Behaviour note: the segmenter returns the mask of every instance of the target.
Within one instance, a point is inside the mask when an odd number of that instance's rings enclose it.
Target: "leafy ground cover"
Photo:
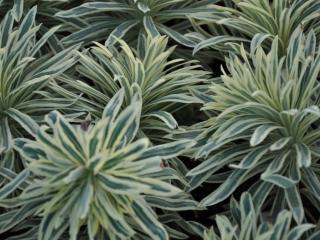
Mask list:
[[[32,0],[0,0],[0,239],[19,240],[123,240],[127,239],[150,240],[188,239],[193,240],[320,240],[320,38],[320,2],[316,0]]]

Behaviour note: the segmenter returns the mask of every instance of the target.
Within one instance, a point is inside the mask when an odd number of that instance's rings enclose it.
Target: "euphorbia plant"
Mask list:
[[[82,42],[88,42],[95,40],[107,39],[106,45],[111,45],[115,43],[118,38],[123,38],[128,42],[135,42],[140,33],[148,33],[155,37],[161,34],[168,35],[172,39],[182,45],[190,47],[194,46],[195,42],[187,36],[191,25],[187,17],[192,13],[201,12],[207,12],[206,8],[208,1],[202,0],[198,1],[188,0],[106,0],[102,1],[90,1],[72,9],[59,12],[57,16],[67,20],[70,19],[80,19],[79,24],[74,23],[71,25],[75,28],[75,32],[65,38],[64,41],[67,45]]]
[[[302,239],[315,240],[320,236],[320,232],[314,232],[311,237],[306,237],[304,234],[309,230],[315,227],[313,224],[303,224],[293,227],[292,226],[292,216],[291,212],[284,210],[279,213],[276,218],[270,221],[267,220],[260,211],[256,211],[251,195],[247,193],[243,193],[241,196],[240,202],[236,202],[233,198],[230,204],[230,213],[228,217],[220,215],[216,216],[217,231],[213,227],[204,234],[204,240],[267,240],[278,239],[285,240]]]
[[[33,124],[31,117],[37,120],[42,120],[45,114],[52,110],[71,104],[71,100],[57,98],[52,95],[50,83],[52,79],[70,68],[75,62],[75,51],[78,46],[73,46],[58,53],[53,56],[50,53],[41,55],[41,49],[59,27],[53,27],[38,40],[37,33],[40,27],[35,25],[35,17],[38,9],[34,6],[26,15],[21,23],[17,25],[14,19],[15,11],[9,11],[1,22],[0,31],[1,35],[0,42],[0,67],[1,71],[0,82],[0,154],[11,150],[14,137],[20,137],[29,134],[33,135],[38,127]]]
[[[270,52],[265,52],[261,45],[251,45],[255,50],[248,59],[248,53],[242,48],[239,56],[232,54],[227,59],[227,68],[230,74],[225,73],[222,77],[222,84],[217,83],[211,87],[212,99],[205,105],[204,109],[212,110],[219,114],[206,122],[207,130],[200,134],[199,139],[208,141],[196,152],[196,157],[202,157],[206,160],[189,172],[192,188],[199,186],[203,181],[221,182],[221,186],[201,201],[206,206],[217,204],[227,198],[243,183],[251,177],[256,176],[260,178],[252,187],[253,196],[255,204],[260,207],[268,196],[275,193],[277,197],[273,204],[274,215],[282,207],[288,205],[291,209],[295,219],[299,224],[304,218],[304,210],[300,194],[302,186],[308,189],[307,194],[313,196],[313,203],[317,208],[320,190],[319,160],[319,133],[318,128],[320,115],[318,94],[320,85],[317,78],[320,70],[320,55],[316,41],[316,36],[312,30],[306,37],[299,29],[294,34],[290,41],[289,47],[285,57],[279,57],[279,42],[277,38],[273,42]]]
[[[208,47],[220,51],[229,51],[234,49],[228,44],[233,43],[242,43],[249,50],[251,41],[258,43],[268,51],[270,48],[274,39],[277,38],[279,42],[279,53],[281,56],[285,55],[292,35],[296,29],[300,28],[307,34],[312,28],[318,40],[320,35],[319,14],[320,2],[316,0],[276,0],[272,1],[268,0],[244,0],[240,1],[234,0],[232,5],[223,6],[216,4],[210,5],[211,12],[205,13],[195,13],[191,15],[193,19],[198,19],[194,25],[198,33],[196,35],[200,41],[195,47],[195,52]]]
[[[134,84],[138,85],[141,90],[142,98],[142,110],[140,128],[142,133],[154,141],[162,141],[163,136],[179,126],[173,115],[180,109],[190,104],[199,102],[199,100],[191,95],[189,89],[194,88],[208,81],[208,72],[204,71],[197,61],[187,61],[183,59],[169,59],[174,49],[173,47],[167,49],[168,38],[164,37],[158,37],[154,38],[142,35],[138,42],[137,50],[131,48],[124,41],[120,40],[120,49],[110,47],[106,47],[98,43],[88,51],[79,54],[80,58],[77,66],[77,70],[79,74],[79,80],[77,81],[67,76],[60,77],[58,83],[61,83],[65,89],[69,89],[72,94],[67,94],[63,96],[67,98],[71,96],[72,99],[83,92],[84,95],[76,105],[81,109],[86,110],[95,118],[99,118],[103,111],[104,106],[117,91],[121,88],[125,89],[125,104],[129,104],[132,97],[135,93],[131,87]],[[64,93],[58,89],[58,93]]]
[[[121,106],[124,99],[124,91],[120,90],[109,102],[102,115],[102,119],[92,126],[86,127],[79,125],[73,126],[60,114],[56,111],[52,112],[46,116],[46,121],[49,127],[44,126],[40,128],[36,136],[36,140],[22,139],[15,140],[15,147],[27,162],[27,168],[16,176],[12,181],[0,189],[0,206],[13,210],[0,215],[0,233],[12,228],[28,217],[36,217],[41,219],[41,223],[33,228],[38,229],[38,239],[57,239],[68,230],[70,239],[76,239],[83,226],[89,239],[140,239],[147,234],[153,239],[165,240],[169,238],[166,228],[158,220],[152,207],[175,210],[197,209],[197,204],[193,201],[180,189],[170,184],[169,180],[176,178],[167,167],[165,170],[160,162],[164,159],[175,157],[195,143],[188,141],[180,141],[151,147],[147,138],[136,139],[141,113],[141,93],[134,95],[129,106],[121,111]],[[7,198],[13,191],[18,189],[22,190],[21,194],[12,198]],[[9,218],[13,214],[17,217]]]

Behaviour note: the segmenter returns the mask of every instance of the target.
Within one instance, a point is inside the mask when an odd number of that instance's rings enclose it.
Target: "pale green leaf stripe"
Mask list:
[[[6,179],[10,181],[12,181],[15,177],[16,179],[17,174],[12,171],[11,170],[7,168],[1,167],[0,170],[0,175]],[[29,183],[26,179],[24,183],[23,181],[18,188],[22,190],[28,186]]]
[[[160,36],[160,34],[157,29],[156,25],[155,25],[151,16],[147,15],[143,17],[143,23],[145,28],[148,34],[149,33],[152,37],[156,37]]]
[[[5,151],[11,148],[12,146],[12,135],[9,127],[8,118],[6,117],[0,119],[0,137],[1,135],[0,142],[0,149],[2,149],[2,151]]]
[[[275,151],[283,149],[289,142],[292,138],[290,137],[283,137],[285,138],[281,138],[271,145],[270,148],[271,151]]]
[[[254,54],[258,47],[260,47],[263,42],[267,39],[271,37],[272,37],[272,35],[265,33],[257,33],[253,38],[250,45],[250,54],[253,55],[254,55]]]
[[[301,144],[296,144],[295,146],[297,157],[297,163],[299,167],[310,167],[311,165],[311,152],[308,146],[300,143]]]
[[[167,159],[172,158],[178,156],[188,149],[196,144],[196,142],[188,140],[180,140],[182,141],[178,141],[160,145],[152,147],[145,151],[141,158],[147,159],[148,158],[155,157],[159,157],[163,159]]]
[[[87,39],[94,39],[94,37],[97,37],[101,35],[105,35],[106,29],[106,25],[110,25],[109,29],[117,26],[118,25],[107,21],[99,21],[99,22],[91,24],[90,26],[82,29],[69,35],[68,35],[62,39],[62,43],[63,43],[67,46],[68,46],[79,43],[86,40]]]
[[[312,168],[305,168],[302,170],[306,173],[302,175],[303,177],[303,181],[306,186],[310,189],[312,189],[312,192],[319,201],[320,199],[320,180],[318,176]]]
[[[134,201],[132,205],[132,208],[136,216],[135,219],[139,224],[144,231],[146,231],[153,240],[169,240],[169,237],[166,231],[163,227],[161,223],[156,219],[150,211],[150,210],[145,208],[140,202]]]
[[[27,132],[33,136],[36,136],[39,130],[39,125],[29,116],[13,108],[9,108],[11,109],[7,110],[7,114],[22,126]]]
[[[102,187],[106,189],[108,191],[120,194],[129,194],[134,192],[138,189],[141,191],[146,191],[146,190],[148,187],[142,184],[139,184],[133,181],[126,181],[118,179],[108,175],[102,174],[98,174],[97,177],[97,181],[98,179]]]
[[[221,142],[229,138],[236,136],[257,125],[261,125],[260,124],[256,119],[248,118],[250,119],[239,120],[232,124],[228,126],[228,128],[223,131],[219,137],[217,141],[217,142]],[[220,131],[222,131],[222,128],[220,128]],[[218,131],[215,133],[218,134]]]
[[[25,204],[24,206],[19,209],[16,213],[6,224],[0,225],[0,233],[7,231],[15,226],[26,218],[30,216],[34,213],[36,209],[42,201],[42,199],[38,199],[40,200],[36,200],[30,203]]]
[[[211,206],[224,200],[230,196],[236,188],[240,185],[241,181],[245,178],[249,170],[239,169],[233,171],[233,172],[229,177],[223,184],[218,187],[218,189],[209,195],[200,202],[200,206]]]
[[[83,151],[82,147],[81,149],[81,144],[73,131],[71,126],[67,123],[66,122],[59,112],[55,111],[53,111],[46,115],[45,119],[52,124],[52,127],[60,126],[57,129],[56,133],[59,139],[60,144],[65,146],[61,149],[58,149],[63,151],[65,155],[69,156],[69,158],[73,158],[75,162],[82,163],[86,162],[85,161],[84,156],[78,151]],[[43,137],[43,135],[45,134],[41,133]],[[38,134],[39,138],[40,134]]]
[[[25,169],[20,173],[11,181],[2,188],[0,190],[0,200],[5,198],[13,192],[28,178],[30,173],[29,169]]]
[[[188,38],[180,33],[171,28],[169,28],[163,25],[159,25],[158,28],[161,32],[173,39],[179,43],[185,46],[192,47],[192,48],[194,47],[196,43],[192,40]]]
[[[40,225],[39,234],[39,239],[44,240],[48,240],[53,237],[54,223],[56,219],[55,218],[54,213],[47,213],[43,218]]]
[[[19,21],[21,18],[23,14],[24,1],[20,0],[14,0],[13,14],[15,18],[16,21]]]
[[[131,193],[135,194],[140,193],[145,193],[152,194],[158,196],[173,196],[182,191],[172,185],[161,181],[156,179],[152,179],[135,177],[128,175],[115,175],[113,176],[109,174],[98,174],[97,177],[100,182],[102,187],[111,192],[122,194],[127,194]]]
[[[184,94],[171,94],[166,96],[165,96],[156,100],[151,104],[153,105],[157,105],[163,103],[172,103],[170,102],[177,103],[183,103],[187,104],[194,103],[201,103],[201,101],[197,98],[193,96],[189,96]]]
[[[24,36],[28,34],[26,33],[32,28],[35,18],[37,10],[37,8],[35,5],[27,14],[24,18],[23,22],[22,22],[20,27],[19,30],[18,35],[18,39],[20,39]]]
[[[137,7],[138,5],[138,9],[142,11],[144,13],[146,13],[150,11],[150,9],[147,4],[141,3],[143,2],[138,2]]]
[[[180,199],[182,198],[177,199],[167,198],[163,198],[151,196],[146,196],[145,199],[150,206],[168,210],[177,211],[196,210],[202,209],[198,206],[198,203],[192,200],[186,199]]]
[[[5,17],[3,20],[2,26],[2,33],[0,39],[1,37],[1,47],[4,47],[5,44],[8,40],[9,36],[11,36],[11,33],[14,21],[13,15],[12,15],[10,11]]]
[[[250,42],[249,40],[244,38],[238,37],[231,37],[227,35],[222,35],[224,36],[217,36],[204,40],[203,41],[199,43],[194,47],[193,54],[195,54],[199,51],[204,48],[210,47],[214,48],[219,44],[225,44],[229,42]]]
[[[92,9],[97,9],[101,11],[124,11],[124,12],[132,10],[127,4],[125,4],[114,2],[94,2],[90,3],[86,3],[81,6]]]
[[[288,240],[297,240],[301,239],[302,235],[307,231],[315,227],[313,224],[304,224],[300,225],[294,228],[290,231],[288,236]]]
[[[94,188],[92,184],[91,180],[86,183],[86,186],[83,190],[80,196],[80,209],[79,207],[80,213],[79,212],[80,219],[84,219],[86,218],[88,213],[90,209],[90,205],[94,194]]]
[[[281,175],[277,174],[272,174],[270,175],[262,175],[261,178],[262,179],[267,182],[269,182],[275,184],[275,185],[284,189],[286,189],[294,187],[297,183],[298,182],[291,179]]]
[[[91,159],[92,164],[94,165],[95,159],[104,159],[103,162],[103,167],[107,169],[111,169],[116,166],[122,162],[129,162],[139,157],[145,150],[149,145],[149,141],[147,138],[143,138],[138,140],[133,143],[128,145],[119,151],[115,152],[112,156],[105,156],[105,154],[98,155]],[[95,173],[99,171],[102,166],[98,165],[94,168]]]
[[[255,166],[263,156],[267,153],[269,147],[263,146],[254,149],[245,156],[238,165],[232,164],[229,166],[231,167],[245,169],[249,169]]]
[[[175,129],[178,125],[178,124],[175,119],[172,115],[171,113],[164,111],[156,111],[158,112],[154,112],[147,114],[143,115],[146,117],[155,117],[159,119],[165,123],[170,129]]]
[[[60,26],[56,26],[52,28],[46,32],[36,44],[33,48],[31,52],[30,51],[30,56],[32,56],[33,57],[47,41],[50,37],[52,37],[55,32],[60,28]]]
[[[110,34],[108,38],[105,43],[105,46],[110,46],[114,44],[120,39],[131,29],[136,25],[138,24],[137,21],[125,21],[114,29]]]
[[[193,190],[197,187],[201,185],[204,182],[209,179],[210,180],[209,178],[213,176],[212,175],[215,171],[215,169],[214,169],[210,171],[208,171],[203,174],[192,176],[191,180],[189,182],[190,187],[187,188],[188,193],[189,192]]]
[[[266,138],[273,130],[281,128],[279,126],[269,125],[262,125],[255,129],[255,130],[250,140],[250,144],[251,146],[255,146],[259,144],[265,140]]]
[[[137,120],[140,115],[140,108],[141,103],[140,103],[135,106],[131,105],[121,112],[115,122],[112,129],[111,128],[110,136],[108,140],[108,146],[106,146],[111,148],[116,146],[130,133],[134,135],[136,129],[137,129],[138,125]],[[131,131],[129,130],[134,129]]]
[[[85,174],[86,171],[84,167],[80,166],[74,169],[75,170],[70,171],[68,175],[61,180],[67,184],[69,184],[74,181],[78,179]]]
[[[44,157],[46,157],[46,155],[43,151],[41,147],[38,145],[25,145],[27,146],[23,146],[22,151],[19,152],[27,159],[30,159],[31,161],[36,160],[38,160]],[[16,139],[15,143],[15,147],[19,149],[19,146],[16,145],[17,144],[17,140]]]
[[[87,15],[94,13],[98,13],[100,11],[96,9],[89,9],[85,7],[81,6],[79,6],[74,8],[73,8],[69,10],[63,11],[61,11],[55,14],[55,16],[63,18],[70,18],[79,17]]]
[[[300,195],[296,187],[292,187],[290,188],[286,188],[285,190],[285,194],[287,202],[292,212],[293,212],[293,216],[296,222],[299,224],[303,221],[304,217],[304,210],[301,199]]]
[[[259,183],[259,187],[254,189],[254,191],[252,194],[253,197],[252,198],[255,208],[256,211],[259,212],[261,207],[262,207],[265,201],[269,195],[272,190],[274,186],[273,184],[266,182],[262,181],[264,182]]]
[[[124,4],[115,3],[113,2],[109,3],[105,3],[101,2],[102,3],[98,3],[92,2],[94,3],[86,3],[80,6],[64,11],[60,11],[60,12],[56,14],[56,16],[64,18],[71,18],[83,16],[101,12],[112,11],[127,12],[132,10],[133,9]]]
[[[188,172],[186,176],[193,176],[205,173],[206,172],[211,170],[219,165],[228,163],[229,161],[244,153],[248,151],[247,149],[246,149],[242,146],[236,146],[234,147],[225,149],[207,159],[208,160],[204,161],[196,167]],[[214,144],[212,145],[209,146],[215,147],[216,145]]]
[[[57,123],[58,129],[61,129],[61,135],[65,141],[67,139],[71,146],[75,147],[80,153],[83,153],[84,151],[82,147],[81,143],[78,138],[77,134],[73,126],[68,123],[65,119],[65,118],[61,116],[58,112],[53,112],[51,113],[57,115],[53,117],[57,118]]]

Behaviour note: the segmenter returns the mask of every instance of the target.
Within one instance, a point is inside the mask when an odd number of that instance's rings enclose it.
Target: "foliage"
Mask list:
[[[75,30],[71,35],[64,38],[64,43],[68,45],[81,42],[88,42],[94,40],[106,39],[106,46],[114,44],[118,38],[123,38],[128,42],[135,41],[141,31],[149,34],[155,38],[161,34],[168,35],[172,39],[180,44],[190,47],[194,46],[195,42],[187,36],[188,30],[191,26],[187,16],[196,12],[203,12],[207,11],[206,6],[208,1],[202,0],[198,1],[190,0],[105,0],[102,1],[89,1],[79,6],[69,10],[59,12],[56,16],[66,19],[81,19],[81,24],[73,24]]]
[[[137,227],[154,239],[169,239],[166,230],[158,221],[150,207],[155,206],[166,209],[184,210],[196,208],[196,204],[185,198],[181,190],[162,180],[163,176],[170,180],[170,171],[161,168],[161,161],[179,154],[186,148],[191,146],[193,142],[183,141],[150,147],[148,139],[144,138],[134,141],[138,129],[141,109],[141,98],[138,94],[133,97],[132,103],[119,113],[124,97],[124,91],[120,90],[109,102],[104,111],[102,119],[94,125],[85,130],[81,126],[73,127],[57,112],[52,112],[46,116],[46,121],[53,134],[48,133],[47,127],[41,127],[36,137],[36,141],[21,139],[16,140],[16,147],[28,163],[28,168],[15,177],[13,182],[17,188],[24,183],[23,190],[18,197],[0,201],[0,205],[10,208],[19,206],[18,210],[3,214],[0,219],[2,232],[13,226],[24,219],[30,214],[41,217],[38,239],[58,239],[61,234],[69,228],[70,239],[76,239],[81,226],[86,224],[89,239],[128,239],[134,235]],[[5,187],[1,191],[0,199],[6,197],[13,190]],[[8,214],[14,213],[16,217],[12,219],[7,219]]]
[[[319,78],[320,64],[320,1],[313,0],[0,0],[0,239],[17,240],[104,240],[197,239],[214,240],[278,240],[320,239],[320,90]]]
[[[195,26],[196,30],[200,33],[201,37],[198,37],[200,41],[197,45],[194,50],[196,52],[203,48],[210,47],[222,51],[230,50],[230,47],[225,45],[231,42],[243,43],[250,48],[250,42],[263,42],[262,47],[269,50],[275,37],[279,38],[279,51],[281,55],[284,55],[290,41],[290,37],[297,28],[302,28],[305,32],[309,32],[313,28],[319,40],[320,28],[318,19],[320,7],[320,2],[316,0],[276,0],[272,1],[268,0],[243,0],[241,1],[233,1],[235,6],[229,6],[225,7],[217,5],[211,5],[212,12],[205,13],[195,13],[191,15],[194,19],[199,20]]]
[[[204,146],[199,149],[197,156],[205,156],[206,160],[187,174],[192,177],[191,182],[193,187],[197,186],[219,171],[223,171],[225,175],[219,175],[222,183],[219,188],[202,201],[202,205],[212,205],[222,201],[232,194],[237,187],[253,176],[258,175],[260,179],[255,187],[255,205],[260,206],[275,187],[280,188],[284,194],[277,193],[278,198],[273,205],[283,206],[285,200],[292,211],[295,219],[299,224],[304,218],[304,210],[299,192],[299,182],[308,189],[308,193],[319,199],[319,157],[318,150],[319,132],[317,128],[320,116],[319,103],[319,83],[317,79],[320,69],[320,54],[316,47],[315,35],[312,31],[305,37],[301,31],[296,31],[290,41],[287,56],[282,58],[278,57],[278,42],[277,37],[273,42],[272,48],[269,53],[265,53],[261,46],[253,46],[257,50],[247,58],[247,53],[242,49],[241,57],[231,54],[227,61],[227,65],[230,75],[226,73],[222,76],[223,84],[214,84],[211,89],[214,101],[207,103],[204,108],[214,110],[219,113],[215,118],[212,125],[206,130],[210,136]],[[315,200],[314,206],[317,206],[319,200]]]
[[[13,138],[25,135],[25,131],[33,136],[37,128],[31,117],[41,120],[45,113],[71,103],[69,100],[65,99],[54,98],[50,93],[50,80],[65,71],[73,65],[75,61],[74,50],[78,48],[76,45],[62,51],[53,56],[46,54],[40,55],[41,49],[46,43],[47,39],[57,30],[57,26],[51,29],[38,40],[36,36],[40,26],[35,26],[35,17],[37,8],[33,7],[27,14],[21,23],[18,28],[14,27],[14,11],[9,11],[1,23],[0,56],[0,66],[1,70],[0,83],[0,131],[1,135],[0,142],[0,153],[8,151],[12,148],[12,144]]]
[[[259,240],[267,240],[278,239],[285,240],[300,239],[304,233],[314,227],[312,224],[302,224],[291,229],[292,214],[285,210],[279,213],[279,214],[273,223],[269,223],[260,213],[255,210],[252,200],[252,198],[248,193],[244,193],[241,197],[240,204],[233,200],[230,204],[231,210],[231,222],[227,216],[216,216],[217,229],[218,234],[215,233],[213,228],[206,232],[204,236],[204,240],[248,240],[252,239]],[[317,232],[307,239],[314,240],[319,236],[319,232]]]
[[[186,61],[182,59],[168,59],[175,48],[167,48],[168,39],[164,37],[153,38],[150,36],[140,38],[137,50],[130,49],[124,41],[120,41],[121,45],[121,52],[114,48],[108,48],[98,43],[88,51],[80,53],[79,65],[77,67],[81,81],[75,81],[67,77],[62,77],[60,81],[69,85],[64,87],[67,89],[73,88],[72,92],[78,91],[85,94],[78,109],[86,109],[95,117],[101,117],[104,107],[113,95],[121,88],[125,89],[125,104],[129,104],[132,97],[136,92],[131,86],[135,84],[141,88],[143,102],[142,106],[141,125],[142,132],[152,140],[159,141],[163,135],[178,127],[178,123],[172,115],[187,104],[199,102],[196,98],[191,95],[189,89],[198,84],[204,83],[208,81],[208,73],[202,69],[200,65],[195,61]]]

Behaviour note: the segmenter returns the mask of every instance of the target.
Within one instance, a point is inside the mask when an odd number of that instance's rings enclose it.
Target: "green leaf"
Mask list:
[[[297,156],[297,163],[299,167],[310,167],[311,165],[311,152],[308,146],[304,144],[295,144],[295,148]]]
[[[202,41],[196,45],[195,46],[193,51],[193,55],[194,55],[202,49],[209,47],[216,49],[218,45],[225,45],[226,43],[233,42],[249,42],[247,39],[239,37],[233,37],[225,35],[223,36],[218,36],[212,37],[208,39]]]
[[[245,179],[249,171],[247,170],[242,169],[238,169],[233,171],[233,172],[223,184],[219,186],[217,190],[212,193],[202,200],[200,203],[201,206],[211,206],[220,202],[224,200],[230,196],[233,192],[240,184],[241,180]]]
[[[130,30],[136,25],[137,25],[137,22],[135,21],[127,21],[125,22],[124,22],[115,28],[110,34],[108,38],[105,43],[105,46],[110,46],[114,44],[120,39]]]
[[[290,137],[284,137],[286,138],[281,138],[275,142],[270,146],[270,150],[273,151],[281,150],[282,149],[290,142],[292,138]]]
[[[182,141],[177,141],[165,144],[154,146],[150,148],[143,154],[142,159],[146,159],[154,157],[159,157],[163,159],[169,159],[178,156],[184,152],[189,148],[195,145],[195,141],[184,140],[180,140]]]
[[[265,181],[275,184],[275,185],[284,189],[286,189],[291,188],[296,186],[297,182],[287,177],[277,174],[273,174],[269,175],[262,175],[261,179],[263,179]]]
[[[22,126],[27,132],[33,136],[37,136],[36,135],[39,130],[39,125],[29,116],[25,114],[20,111],[13,108],[9,108],[11,109],[7,110],[7,114]]]
[[[152,17],[148,15],[147,15],[143,17],[143,23],[146,30],[148,34],[149,34],[153,37],[157,37],[160,36],[160,33],[159,33],[155,24],[153,21]]]
[[[255,130],[250,140],[250,144],[251,146],[255,146],[259,144],[264,141],[271,132],[275,130],[280,128],[280,127],[272,125],[262,125],[255,129]]]
[[[287,202],[292,212],[295,220],[298,224],[301,224],[304,218],[304,210],[299,192],[298,191],[297,187],[293,187],[289,188],[286,188],[285,190],[285,194]]]
[[[29,177],[30,173],[29,169],[25,169],[20,173],[13,179],[10,182],[0,189],[0,200],[4,199],[5,198],[16,190],[17,190],[18,187]]]
[[[159,119],[165,123],[170,129],[174,129],[177,128],[178,124],[173,116],[169,112],[161,111],[156,111],[158,112],[153,112],[145,115],[145,116],[158,118]]]
[[[290,231],[288,236],[288,240],[297,240],[301,239],[302,235],[307,231],[315,227],[314,225],[310,224],[302,224],[299,226],[297,226]]]
[[[18,0],[14,0],[13,14],[15,18],[16,21],[20,21],[21,17],[22,17],[24,5],[24,1]]]
[[[148,233],[151,238],[155,240],[167,240],[170,238],[169,237],[166,231],[163,227],[153,215],[149,209],[144,206],[144,205],[137,201],[136,200],[133,204],[133,210],[136,216],[135,219],[139,224],[144,231]]]
[[[9,127],[9,125],[8,118],[4,117],[6,118],[0,118],[0,132],[1,136],[0,141],[0,149],[2,149],[2,151],[6,151],[10,149],[12,146],[12,136],[11,131]]]
[[[250,169],[254,167],[254,166],[258,164],[259,160],[263,158],[268,151],[268,146],[262,146],[257,148],[256,148],[251,151],[244,157],[238,165],[232,164],[229,166],[231,167],[243,169]]]

